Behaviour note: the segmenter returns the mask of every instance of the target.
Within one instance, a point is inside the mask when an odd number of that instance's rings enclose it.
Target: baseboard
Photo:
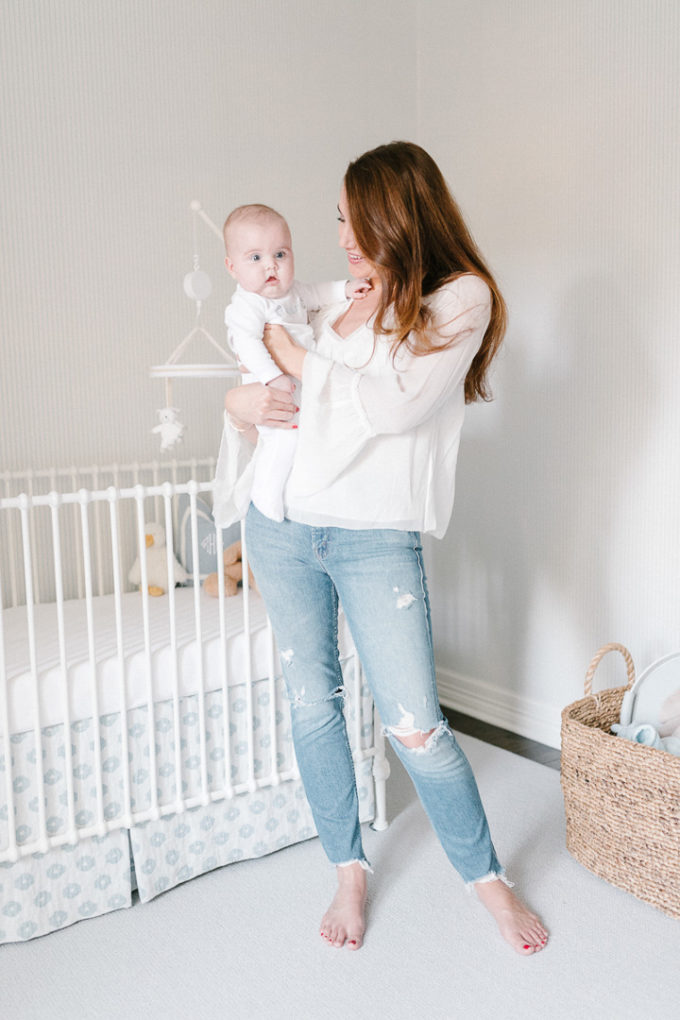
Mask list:
[[[560,709],[543,702],[522,696],[492,684],[460,675],[451,670],[439,668],[437,672],[438,686],[442,705],[555,748],[560,748]]]

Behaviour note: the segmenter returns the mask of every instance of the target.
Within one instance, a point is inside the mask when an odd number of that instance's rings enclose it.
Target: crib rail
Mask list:
[[[204,595],[201,585],[198,522],[198,498],[211,499],[214,462],[207,460],[200,465],[208,479],[178,481],[182,474],[200,470],[198,461],[173,464],[162,481],[160,465],[133,465],[131,469],[96,469],[96,480],[131,479],[132,485],[40,491],[36,483],[0,500],[3,553],[0,574],[0,785],[4,766],[4,800],[7,806],[5,846],[0,822],[0,861],[14,862],[20,857],[148,821],[300,777],[294,761],[283,767],[277,746],[277,701],[280,697],[279,659],[270,625],[267,620],[268,669],[266,678],[256,676],[251,659],[251,593],[246,583],[241,592],[245,657],[243,669],[247,725],[247,768],[235,782],[230,767],[233,740],[226,626],[226,597],[222,570],[218,571],[220,702],[224,764],[220,782],[210,781],[203,629]],[[159,792],[151,629],[148,556],[145,538],[150,520],[160,521],[165,526],[167,576],[172,579],[176,550],[177,504],[182,495],[189,499],[193,575],[193,623],[198,681],[195,696],[199,722],[199,781],[190,787],[185,779],[177,622],[177,591],[171,582],[166,593],[174,751],[175,794],[169,799]],[[31,710],[30,738],[34,749],[36,794],[31,826],[19,824],[13,742],[16,737],[10,726],[11,679],[6,668],[6,621],[17,611],[25,614],[27,629],[26,664],[30,676]],[[133,554],[140,559],[141,581],[138,608],[142,620],[150,803],[136,804],[131,784],[132,756],[127,721],[131,711],[127,684],[123,600],[128,589],[127,570]],[[57,622],[59,669],[59,725],[63,727],[63,788],[66,822],[55,827],[48,815],[50,771],[45,772],[46,748],[38,658],[40,636],[36,621],[42,598],[52,602]],[[86,617],[89,698],[96,807],[84,819],[73,778],[81,767],[76,742],[70,738],[76,724],[69,685],[67,602],[76,597],[82,600]],[[107,777],[102,754],[103,738],[97,653],[96,599],[103,594],[113,596],[116,655],[116,702],[120,720],[120,758],[124,764],[121,806],[112,816],[105,794]],[[384,783],[388,770],[378,726],[368,747],[365,736],[367,720],[360,710],[367,697],[360,664],[355,654],[347,670],[346,686],[356,714],[351,739],[356,760],[374,758],[378,811],[375,828],[385,828]],[[257,774],[253,719],[256,682],[267,684],[269,712],[269,772]],[[32,480],[52,485],[58,479],[82,482],[85,472],[36,472]],[[224,542],[222,529],[215,528],[216,563],[222,563]],[[241,524],[244,578],[248,577],[246,533]],[[6,488],[27,476],[3,476]]]
[[[117,486],[144,484],[159,484],[166,480],[175,483],[211,476],[214,470],[215,458],[209,457],[118,464],[82,466],[54,467],[13,471],[0,471],[4,497],[10,497],[25,491],[32,495],[54,491],[75,491],[83,487],[94,490],[112,485]]]
[[[50,515],[46,508],[54,506],[56,493],[69,495],[57,505],[71,508],[59,516],[60,545],[63,552],[61,577],[65,598],[84,598],[86,585],[81,530],[83,517],[76,494],[80,492],[125,491],[143,484],[157,493],[147,501],[148,520],[159,520],[162,509],[160,487],[165,481],[175,486],[190,480],[209,481],[214,477],[215,458],[192,459],[82,467],[75,466],[0,473],[0,510],[13,507],[24,511],[24,515],[0,513],[0,576],[6,579],[1,601],[4,607],[25,604],[27,592],[23,558],[26,545],[26,533],[22,531],[24,516],[30,539],[32,564],[31,577],[32,597],[37,604],[55,601],[55,570],[53,562],[54,512]],[[99,595],[113,592],[113,562],[108,552],[106,500],[92,499],[91,528],[94,538],[92,566],[94,591]],[[135,556],[136,530],[129,525],[120,529],[118,551],[122,565],[133,562]],[[173,500],[173,529],[177,528],[178,500]],[[131,588],[126,575],[122,578],[125,591]]]

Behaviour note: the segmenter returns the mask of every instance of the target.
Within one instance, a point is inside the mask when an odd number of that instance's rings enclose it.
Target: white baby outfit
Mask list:
[[[308,285],[295,280],[285,296],[278,298],[266,298],[238,286],[225,312],[225,319],[230,343],[241,364],[248,368],[249,374],[244,377],[244,382],[257,381],[266,385],[281,374],[262,341],[263,330],[266,323],[283,325],[295,340],[309,351],[314,343],[314,333],[309,321],[309,313],[344,299],[346,282],[342,281]],[[297,431],[263,427],[258,428],[260,436],[257,446],[252,488],[250,497],[260,512],[274,520],[281,521],[283,517],[283,490],[293,462],[297,438]],[[296,403],[300,404],[300,385],[296,383]]]

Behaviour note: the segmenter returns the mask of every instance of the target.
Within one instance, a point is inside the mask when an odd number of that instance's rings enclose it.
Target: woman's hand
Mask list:
[[[294,341],[284,327],[279,324],[265,324],[263,340],[272,357],[282,372],[295,378],[301,379],[306,350]]]
[[[256,382],[241,385],[228,390],[225,396],[225,407],[236,428],[240,431],[248,426],[261,425],[285,429],[297,428],[291,421],[298,409],[295,400],[295,396],[283,390]]]

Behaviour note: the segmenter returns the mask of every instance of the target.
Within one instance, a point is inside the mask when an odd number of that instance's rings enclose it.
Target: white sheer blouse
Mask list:
[[[331,327],[343,311],[342,303],[326,310],[315,320],[316,348],[306,354],[302,378],[302,398],[298,443],[292,470],[284,490],[285,515],[292,520],[316,526],[418,530],[441,538],[447,529],[453,506],[456,462],[465,409],[464,380],[489,323],[492,298],[485,282],[469,273],[444,286],[429,299],[442,344],[455,336],[452,346],[418,358],[402,350],[393,363],[388,340],[374,335],[368,323],[343,340]],[[243,449],[243,440],[228,429],[233,463],[227,472],[223,455],[222,483],[218,464],[215,510],[217,522],[228,523],[235,515],[224,511],[231,501],[239,515],[247,508],[249,453]]]

